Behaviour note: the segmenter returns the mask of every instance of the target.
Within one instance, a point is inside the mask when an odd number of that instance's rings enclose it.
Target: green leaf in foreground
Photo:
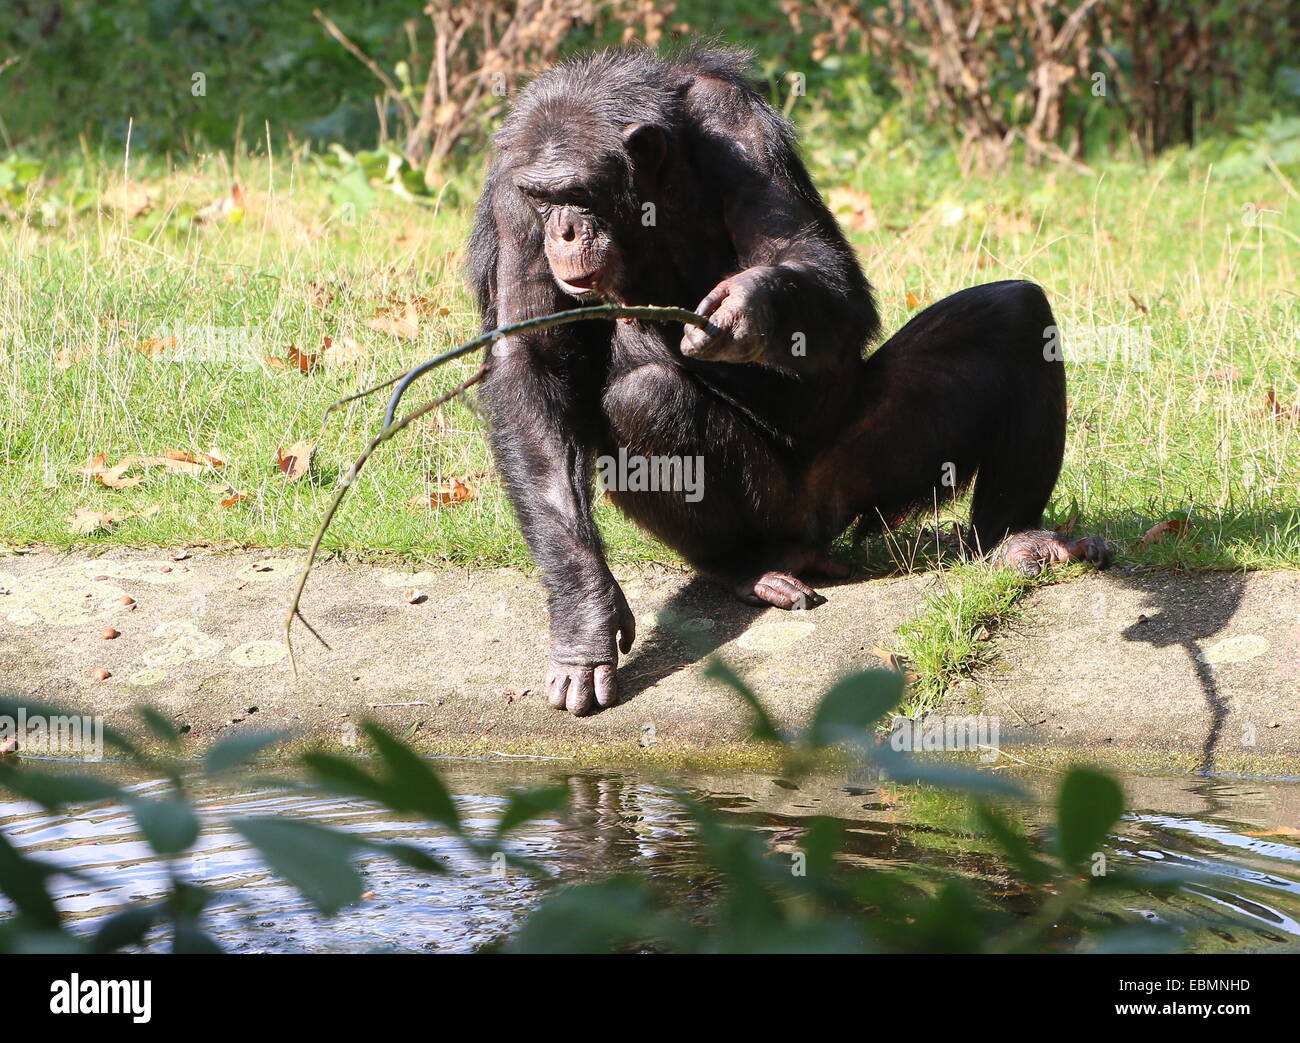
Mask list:
[[[614,878],[596,883],[572,886],[557,892],[532,914],[508,946],[509,951],[520,953],[553,953],[576,954],[605,953],[631,945],[657,940],[683,942],[689,933],[682,923],[660,912],[652,894],[640,881],[624,878]]]
[[[1060,857],[1069,865],[1078,865],[1093,855],[1101,846],[1123,811],[1123,793],[1117,781],[1096,769],[1076,766],[1069,771],[1059,791],[1057,805],[1057,846]]]
[[[180,734],[169,720],[159,711],[149,705],[143,705],[136,708],[136,712],[151,733],[161,741],[169,745],[175,745],[179,742]]]
[[[782,737],[756,694],[724,661],[715,657],[709,661],[704,672],[706,677],[719,681],[732,688],[749,707],[751,712],[750,734],[752,738],[760,741],[781,742]]]
[[[274,873],[294,886],[324,915],[333,915],[343,908],[360,901],[363,891],[363,879],[352,861],[357,845],[354,839],[340,832],[311,823],[287,819],[258,817],[232,820],[231,824],[258,852]]]
[[[902,676],[895,671],[869,670],[844,677],[824,694],[819,702],[806,734],[806,741],[815,748],[831,746],[841,742],[858,742],[869,738],[872,727],[898,705],[902,697],[904,684]]]
[[[364,728],[388,770],[389,806],[397,810],[407,810],[421,814],[430,820],[442,823],[455,832],[459,832],[460,826],[459,813],[451,796],[442,780],[426,761],[386,730],[372,722],[366,722]]]
[[[130,805],[136,821],[145,839],[157,854],[165,856],[176,855],[192,846],[199,834],[200,824],[193,810],[185,800],[176,798],[147,799],[142,797],[131,801]]]
[[[522,824],[563,809],[568,804],[569,792],[567,787],[560,786],[511,791],[506,807],[497,823],[495,834],[499,837]]]
[[[286,733],[279,731],[256,731],[233,736],[218,743],[209,750],[204,760],[204,773],[210,776],[218,775],[247,763],[256,757],[261,751],[283,739]]]

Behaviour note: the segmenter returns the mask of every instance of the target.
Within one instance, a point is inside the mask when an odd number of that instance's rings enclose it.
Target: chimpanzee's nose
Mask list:
[[[561,219],[561,235],[565,242],[571,242],[577,237],[577,231],[576,222],[570,217],[565,217]]]

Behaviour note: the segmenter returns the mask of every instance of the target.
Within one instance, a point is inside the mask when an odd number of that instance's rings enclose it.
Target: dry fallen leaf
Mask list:
[[[869,195],[847,187],[839,187],[831,190],[828,197],[830,207],[842,224],[855,231],[864,232],[874,231],[879,223]]]
[[[132,467],[162,467],[172,471],[196,475],[206,470],[225,466],[226,458],[216,449],[206,453],[177,449],[168,449],[160,456],[124,456],[112,468],[107,465],[105,454],[101,453],[91,457],[77,472],[93,477],[103,485],[116,489],[121,489],[140,484],[145,476],[123,477]]]
[[[226,508],[230,507],[247,497],[248,494],[235,490],[232,486],[215,484],[208,487],[211,491],[218,492],[221,496],[219,502],[219,506]]]
[[[419,304],[415,301],[408,301],[403,303],[380,308],[375,316],[365,322],[369,328],[404,339],[411,339],[417,336],[419,331]]]
[[[93,533],[101,529],[107,529],[118,522],[131,518],[144,517],[157,513],[160,509],[158,505],[153,505],[140,511],[123,513],[95,510],[87,508],[75,508],[70,519],[72,534],[76,535]]]
[[[1150,528],[1144,535],[1140,543],[1145,545],[1160,541],[1168,534],[1174,536],[1182,535],[1186,530],[1188,523],[1186,519],[1168,519],[1160,522]]]
[[[245,198],[241,185],[235,180],[229,193],[217,199],[200,209],[195,215],[195,220],[200,223],[214,223],[225,221],[236,223],[242,219],[244,214]]]
[[[1300,405],[1284,406],[1279,400],[1274,389],[1268,388],[1266,394],[1266,404],[1264,415],[1269,416],[1278,421],[1295,421],[1300,420]]]
[[[901,673],[902,671],[902,666],[896,654],[879,646],[874,646],[871,650],[871,654],[880,660],[888,669]]]
[[[319,356],[322,364],[328,368],[338,368],[363,364],[367,357],[367,350],[352,337],[344,337],[337,341],[328,336],[323,338],[323,345]]]
[[[177,346],[176,337],[156,338],[150,337],[136,344],[136,351],[151,357],[159,354],[164,351],[173,349]]]
[[[314,308],[325,309],[334,301],[335,295],[325,282],[313,280],[306,285],[306,295],[309,302]]]
[[[297,368],[301,374],[310,374],[320,363],[320,355],[304,353],[292,344],[288,350],[286,362],[290,368]]]
[[[315,448],[315,443],[304,441],[299,441],[287,447],[277,447],[277,466],[280,471],[285,474],[289,481],[296,481],[308,473],[312,456]]]
[[[477,488],[464,480],[453,477],[450,481],[440,484],[431,493],[412,496],[405,505],[411,509],[433,509],[443,506],[448,506],[475,499],[478,495]]]
[[[225,467],[227,460],[225,454],[218,450],[211,449],[207,452],[191,452],[187,450],[171,449],[163,451],[163,465],[173,469],[180,469],[189,472],[192,467],[202,468],[214,468]]]
[[[107,190],[100,199],[107,208],[120,211],[130,219],[140,215],[150,207],[152,201],[146,189],[138,183],[129,181],[115,185]]]
[[[75,363],[84,361],[97,355],[96,349],[92,347],[81,347],[74,349],[62,348],[55,355],[55,365],[57,369],[64,370],[71,368]]]

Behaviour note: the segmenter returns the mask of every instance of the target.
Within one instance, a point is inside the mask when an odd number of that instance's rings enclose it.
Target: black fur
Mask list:
[[[868,359],[862,352],[879,327],[871,288],[797,153],[792,129],[748,80],[745,53],[705,48],[662,59],[646,49],[606,51],[564,64],[539,76],[523,93],[497,136],[495,156],[475,218],[468,268],[486,329],[577,305],[554,262],[595,268],[603,294],[622,303],[695,307],[721,283],[728,290],[715,314],[720,333],[706,339],[675,324],[587,322],[498,343],[485,384],[494,455],[550,595],[552,642],[548,696],[580,714],[611,700],[619,634],[626,652],[633,624],[591,519],[591,460],[597,453],[704,458],[704,497],[693,504],[680,492],[611,492],[618,506],[708,574],[730,584],[744,597],[787,607],[812,590],[787,574],[812,566],[852,520],[894,522],[979,478],[974,493],[974,536],[985,549],[1038,524],[1062,460],[1065,415],[1063,366],[1043,358],[1044,331],[1054,323],[1043,291],[1025,282],[998,283],[965,291],[926,310]],[[537,198],[535,184],[596,187]],[[655,223],[640,220],[653,203]]]

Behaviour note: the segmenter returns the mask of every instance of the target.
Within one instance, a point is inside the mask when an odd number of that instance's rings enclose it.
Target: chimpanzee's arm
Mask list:
[[[710,339],[706,332],[692,328],[683,338],[683,351],[696,357],[730,361],[758,361],[797,373],[823,373],[844,367],[877,331],[878,320],[867,281],[836,222],[818,194],[797,152],[790,126],[747,85],[725,75],[698,74],[687,95],[688,111],[703,143],[696,153],[724,194],[724,215],[740,264],[740,271],[722,282],[702,303],[701,311],[713,314],[724,335]]]
[[[623,652],[630,650],[635,622],[606,562],[591,512],[590,455],[599,403],[599,350],[592,350],[593,342],[610,336],[605,324],[583,324],[503,339],[494,345],[483,389],[491,418],[491,439],[494,455],[532,557],[541,570],[549,595],[551,646],[547,693],[553,704],[581,713],[615,701],[614,674],[620,632]],[[506,188],[487,194],[476,218],[471,267],[486,323],[505,325],[564,308],[542,253],[538,235]]]

